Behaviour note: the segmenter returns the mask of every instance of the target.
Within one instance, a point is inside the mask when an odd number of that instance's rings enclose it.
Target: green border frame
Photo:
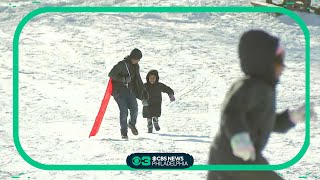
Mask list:
[[[305,65],[306,71],[305,77],[306,85],[305,83],[306,103],[306,120],[305,125],[306,129],[305,140],[302,148],[296,156],[289,161],[282,164],[272,165],[194,165],[186,170],[217,170],[221,171],[232,170],[278,170],[287,168],[295,164],[303,157],[307,150],[310,143],[310,34],[306,25],[300,17],[295,13],[287,9],[279,7],[248,7],[244,6],[216,7],[184,7],[177,6],[173,7],[43,7],[35,10],[26,15],[19,23],[16,29],[13,40],[13,139],[17,150],[23,159],[31,165],[37,168],[45,170],[135,170],[126,165],[105,165],[85,164],[81,165],[73,164],[68,165],[60,164],[43,164],[34,160],[25,152],[20,143],[19,134],[19,58],[19,39],[23,28],[31,19],[40,14],[47,13],[77,13],[120,12],[132,13],[135,12],[153,12],[160,13],[164,12],[171,13],[190,13],[205,12],[228,13],[260,12],[265,13],[280,13],[285,14],[294,19],[301,28],[305,36],[305,51],[306,61]]]

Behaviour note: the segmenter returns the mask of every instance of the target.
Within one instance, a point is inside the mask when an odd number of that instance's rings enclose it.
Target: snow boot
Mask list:
[[[134,125],[130,122],[129,121],[128,126],[131,130],[132,134],[137,135],[138,135],[138,131],[135,126],[136,125]]]
[[[148,132],[148,133],[152,133],[153,129],[152,119],[150,118],[147,119],[148,125],[147,124]]]
[[[153,117],[153,124],[155,128],[156,131],[159,131],[160,129],[158,117]]]
[[[125,132],[121,130],[121,138],[124,139],[128,139],[127,132]]]

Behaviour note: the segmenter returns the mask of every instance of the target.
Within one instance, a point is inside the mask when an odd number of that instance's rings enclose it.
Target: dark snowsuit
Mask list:
[[[136,124],[137,117],[138,113],[138,106],[136,98],[142,100],[142,93],[144,88],[142,80],[140,74],[140,69],[138,64],[132,64],[129,57],[126,57],[125,59],[117,63],[112,69],[109,74],[109,77],[111,77],[113,86],[112,94],[119,107],[120,113],[120,124],[122,133],[127,133],[127,124],[128,108],[130,111],[130,123],[134,125]],[[128,85],[128,88],[122,81],[122,77],[127,77],[130,75],[131,77],[131,81]]]
[[[275,87],[278,81],[275,75],[275,52],[279,42],[278,38],[269,35],[261,31],[249,31],[241,37],[239,47],[239,54],[242,70],[246,75],[234,83],[231,87],[226,96],[222,107],[220,128],[214,139],[213,143],[210,150],[209,159],[209,164],[268,164],[267,160],[262,155],[262,151],[267,143],[269,136],[271,132],[279,132],[284,133],[295,125],[289,120],[288,109],[278,114],[276,112],[276,100]],[[272,171],[209,171],[207,180],[282,180],[282,178]],[[245,161],[233,155],[230,140],[232,136],[241,132],[249,132],[251,139],[256,151],[256,161]]]
[[[162,92],[167,93],[169,96],[170,94],[174,95],[174,91],[171,88],[160,82],[159,83],[159,78],[158,71],[156,70],[152,70],[150,71],[149,71],[146,77],[147,83],[144,84],[144,87],[145,86],[148,98],[148,106],[143,107],[143,117],[145,118],[160,117],[161,115],[162,96]],[[151,75],[155,75],[156,77],[156,82],[153,84],[152,85],[149,81],[149,76]]]

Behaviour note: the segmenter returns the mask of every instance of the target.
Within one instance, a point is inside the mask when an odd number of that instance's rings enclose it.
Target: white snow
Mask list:
[[[239,38],[244,31],[253,28],[263,29],[279,37],[286,49],[286,61],[287,67],[278,86],[278,110],[297,107],[305,101],[305,43],[303,33],[298,25],[286,16],[276,17],[266,14],[254,13],[74,13],[52,13],[40,15],[26,24],[20,37],[19,64],[19,124],[21,145],[29,156],[40,163],[49,164],[125,164],[126,156],[136,152],[182,152],[191,154],[195,159],[195,164],[206,164],[210,144],[219,125],[220,106],[229,87],[242,73],[239,67],[237,48]],[[0,179],[11,179],[15,177],[22,179],[151,179],[205,179],[207,171],[46,171],[35,168],[24,161],[14,147],[12,126],[12,41],[16,26],[26,14],[39,7],[52,5],[57,6],[98,6],[102,5],[129,6],[149,5],[156,6],[193,6],[250,5],[248,0],[210,1],[193,0],[183,1],[154,0],[150,1],[116,0],[103,1],[75,0],[53,0],[34,4],[22,1],[1,2],[0,13],[0,94]],[[139,100],[139,114],[137,126],[140,134],[134,137],[129,131],[129,142],[120,139],[119,111],[115,101],[111,99],[99,132],[96,136],[89,139],[88,136],[101,103],[108,80],[107,74],[113,66],[131,51],[135,46],[143,51],[143,58],[140,63],[142,79],[145,83],[145,76],[150,69],[158,69],[161,81],[174,89],[177,101],[170,103],[167,95],[163,94],[163,113],[160,119],[161,131],[150,134],[146,133],[146,119],[142,119],[142,106]],[[305,125],[301,124],[286,134],[272,134],[264,153],[272,164],[280,164],[291,160],[300,150],[304,142],[305,134]],[[319,139],[320,133],[318,121],[312,121],[311,126],[311,143],[307,153],[298,163],[289,168],[278,171],[287,179],[293,180],[302,178],[313,179],[320,177]],[[315,15],[299,13],[308,26],[311,36],[311,99],[316,105],[316,111],[320,114],[319,100],[320,38],[320,17]],[[13,8],[9,3],[18,6]]]

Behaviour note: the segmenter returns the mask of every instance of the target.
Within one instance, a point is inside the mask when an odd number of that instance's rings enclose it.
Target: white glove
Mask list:
[[[305,104],[304,104],[299,107],[299,108],[289,111],[289,116],[291,121],[295,124],[300,123],[305,121]],[[317,118],[317,115],[314,109],[314,103],[310,103],[310,119],[312,119],[312,120]]]
[[[144,106],[148,106],[149,105],[147,100],[142,100],[142,105]]]
[[[231,145],[233,153],[233,155],[242,159],[245,161],[252,160],[253,162],[256,158],[255,149],[252,143],[248,132],[241,132],[243,133],[238,133],[231,137]]]

